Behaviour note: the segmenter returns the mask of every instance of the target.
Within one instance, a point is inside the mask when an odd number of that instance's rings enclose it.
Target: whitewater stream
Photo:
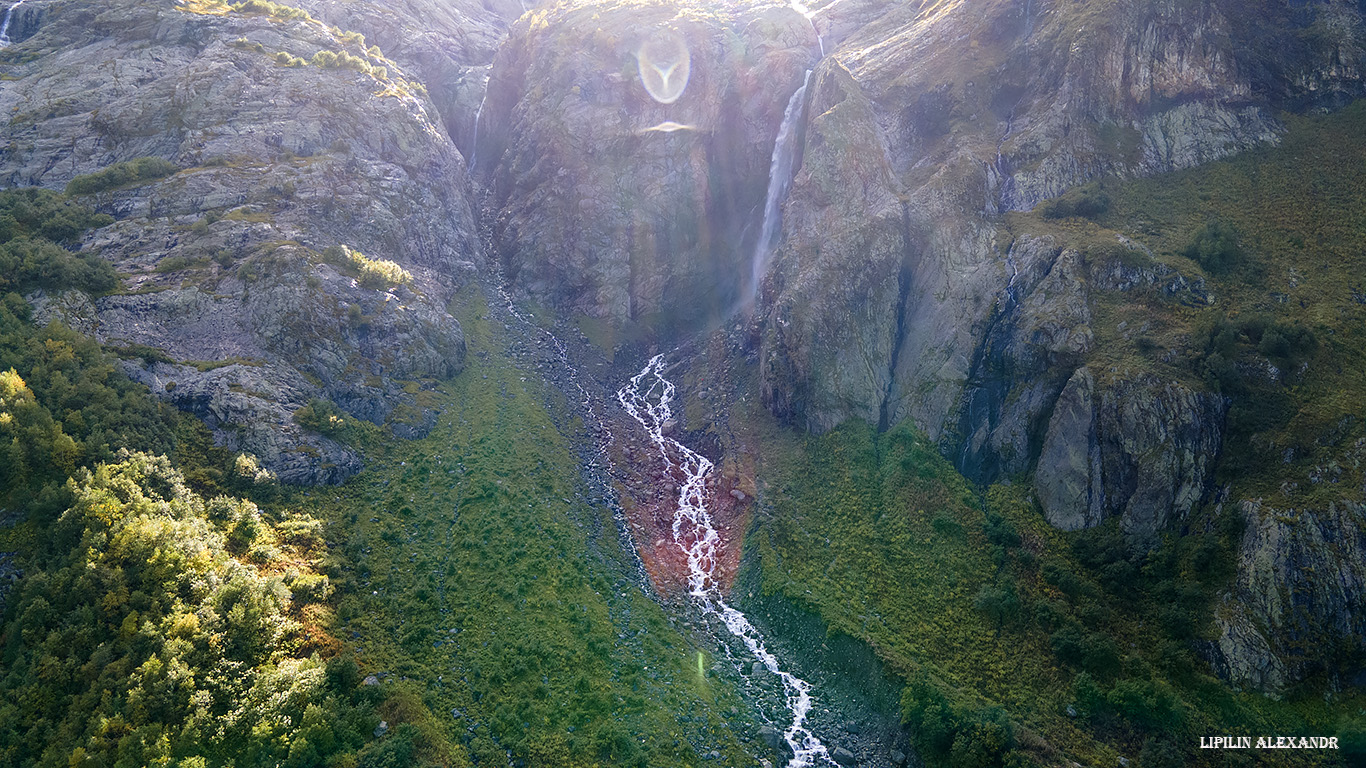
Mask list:
[[[681,473],[682,479],[672,529],[673,541],[687,556],[689,594],[705,614],[719,619],[736,638],[740,639],[758,661],[781,679],[792,720],[783,735],[793,754],[788,768],[804,768],[824,762],[834,764],[827,749],[806,726],[806,717],[812,706],[809,683],[780,669],[777,658],[767,649],[761,635],[743,613],[726,603],[713,576],[718,560],[720,537],[712,522],[706,503],[706,478],[714,466],[711,461],[664,433],[674,419],[671,407],[676,387],[664,375],[666,367],[663,354],[656,356],[616,394],[623,408],[648,431],[670,474]]]

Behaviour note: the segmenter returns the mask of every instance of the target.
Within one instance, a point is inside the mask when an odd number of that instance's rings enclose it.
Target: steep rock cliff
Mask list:
[[[973,354],[986,337],[991,315],[1019,268],[1005,258],[1008,242],[997,214],[1027,208],[1094,177],[1142,175],[1185,168],[1276,139],[1275,107],[1330,106],[1361,92],[1361,13],[1351,4],[1333,3],[1292,10],[1273,2],[1255,4],[1147,2],[908,4],[889,9],[869,3],[831,6],[828,24],[845,34],[835,53],[816,70],[809,121],[814,127],[834,105],[821,99],[830,80],[868,106],[833,144],[812,129],[784,212],[785,240],[771,272],[777,285],[795,261],[807,279],[770,294],[769,306],[799,303],[835,325],[845,291],[856,291],[881,319],[863,332],[881,352],[851,384],[848,369],[823,356],[821,336],[769,327],[767,350],[770,402],[774,410],[818,430],[886,407],[891,422],[909,418],[938,439],[959,417]],[[868,158],[856,182],[907,202],[908,221],[903,245],[889,249],[908,253],[908,295],[888,290],[895,277],[880,249],[851,252],[811,271],[814,255],[832,232],[848,238],[888,231],[886,207],[831,210],[827,190],[849,182],[827,171],[854,172],[832,152]],[[790,322],[779,309],[764,321],[769,326]],[[889,295],[903,299],[904,313],[889,310]],[[897,361],[890,383],[884,381],[894,350]],[[819,393],[838,392],[827,404]]]
[[[1366,612],[1362,611],[1361,597],[1366,591],[1366,511],[1360,503],[1347,500],[1318,509],[1277,509],[1253,499],[1223,513],[1242,515],[1247,527],[1242,542],[1237,579],[1215,612],[1219,636],[1215,643],[1215,665],[1222,675],[1234,682],[1274,692],[1311,674],[1329,674],[1332,686],[1361,684],[1360,671],[1355,680],[1339,678],[1340,672],[1359,670],[1366,628]]]
[[[459,184],[465,166],[420,87],[389,59],[302,13],[235,11],[220,2],[33,1],[36,27],[4,51],[0,101],[12,116],[0,176],[6,183],[62,188],[74,178],[144,156],[163,158],[183,169],[171,175],[125,183],[90,181],[72,189],[118,221],[89,235],[84,247],[97,250],[125,274],[124,294],[101,298],[76,318],[81,302],[64,301],[62,316],[112,345],[160,349],[155,361],[129,367],[159,395],[208,417],[222,443],[255,453],[289,482],[339,481],[359,466],[352,452],[293,423],[291,414],[314,397],[332,398],[357,417],[391,425],[400,434],[419,434],[431,424],[412,392],[462,368],[463,342],[458,324],[444,312],[445,300],[480,258],[469,201]],[[168,368],[162,358],[186,362],[238,360],[246,366]]]
[[[367,44],[378,45],[386,55],[424,85],[444,124],[447,133],[468,160],[472,159],[476,137],[475,123],[484,94],[490,64],[499,45],[506,38],[509,24],[535,3],[506,0],[439,2],[435,0],[401,0],[397,2],[333,2],[329,0],[297,0],[291,3],[330,25],[364,34]]]
[[[817,57],[817,40],[809,22],[791,8],[681,7],[671,4],[588,3],[537,10],[520,19],[495,60],[480,124],[476,173],[489,183],[496,215],[494,237],[510,281],[518,290],[576,313],[665,328],[692,325],[711,314],[732,312],[742,295],[756,213],[762,208],[771,145],[789,95]],[[688,61],[655,62],[687,82],[683,92],[664,104],[651,97],[642,81],[641,47],[661,34],[676,35]]]

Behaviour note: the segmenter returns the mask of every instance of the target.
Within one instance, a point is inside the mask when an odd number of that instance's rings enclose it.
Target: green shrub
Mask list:
[[[1041,203],[1038,208],[1042,216],[1047,219],[1059,219],[1073,217],[1095,219],[1108,212],[1111,202],[1107,194],[1094,187],[1087,186],[1067,195]]]
[[[0,291],[27,292],[35,288],[57,291],[73,288],[96,294],[106,293],[117,285],[117,274],[111,265],[94,253],[75,254],[49,241],[16,238],[0,246]]]
[[[95,173],[75,177],[67,184],[66,191],[68,195],[85,195],[107,190],[143,183],[174,174],[181,169],[177,165],[161,158],[153,157],[144,157],[130,161],[117,163]]]
[[[280,51],[275,55],[276,63],[279,65],[293,68],[306,66],[309,62],[303,58],[297,57],[285,51]]]
[[[1229,226],[1219,221],[1211,221],[1198,231],[1190,244],[1184,249],[1183,254],[1198,263],[1209,275],[1220,276],[1226,274],[1244,262],[1244,254],[1238,243],[1237,233]]]
[[[995,627],[998,633],[1005,626],[1018,620],[1021,613],[1021,604],[1018,596],[1013,588],[1007,587],[986,586],[979,591],[974,600],[974,608],[985,615]]]
[[[75,242],[79,236],[90,228],[101,227],[113,223],[114,219],[106,214],[97,214],[88,208],[48,190],[30,187],[0,191],[0,244],[19,237],[48,240],[64,244]]]
[[[293,418],[295,422],[306,429],[327,436],[339,436],[346,432],[348,424],[348,417],[334,404],[328,400],[314,398],[306,405],[295,412]]]

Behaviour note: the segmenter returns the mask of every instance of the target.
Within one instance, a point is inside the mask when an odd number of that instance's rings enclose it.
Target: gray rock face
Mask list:
[[[1099,524],[1103,519],[1104,486],[1100,470],[1100,454],[1097,436],[1095,392],[1094,378],[1088,369],[1080,368],[1069,380],[1055,404],[1035,475],[1036,489],[1045,515],[1051,524],[1063,530],[1078,530]]]
[[[753,8],[743,4],[683,10],[671,3],[558,5],[521,18],[494,62],[480,125],[477,173],[489,182],[498,214],[494,236],[514,288],[577,313],[668,329],[736,308],[753,241],[743,233],[763,204],[770,151],[788,98],[817,56],[816,40],[809,23],[791,8]],[[672,28],[690,53],[689,75],[681,95],[666,105],[651,98],[640,78],[637,53],[653,33]]]
[[[1123,529],[1133,538],[1149,542],[1171,521],[1182,519],[1207,493],[1222,442],[1226,402],[1218,395],[1193,391],[1184,385],[1146,373],[1110,381],[1102,392],[1098,408],[1101,473],[1107,512],[1121,516]]]
[[[1118,376],[1098,385],[1090,370],[1081,367],[1068,381],[1054,407],[1035,473],[1040,501],[1050,522],[1065,531],[1094,526],[1111,516],[1121,516],[1123,530],[1138,542],[1150,542],[1173,520],[1183,519],[1207,493],[1221,443],[1226,405],[1219,396],[1195,392],[1180,384],[1145,373]]]
[[[1050,413],[1069,376],[1084,362],[1094,346],[1090,302],[1093,266],[1078,251],[1063,252],[1050,238],[1023,238],[1016,241],[1007,253],[1006,266],[1010,275],[995,315],[975,356],[964,391],[959,428],[964,437],[957,456],[959,468],[967,475],[985,482],[1028,471],[1037,459]]]
[[[1361,652],[1366,634],[1366,613],[1363,609],[1366,579],[1366,507],[1349,501],[1328,505],[1327,509],[1274,509],[1256,500],[1243,502],[1236,512],[1229,510],[1224,514],[1242,514],[1247,524],[1238,558],[1238,574],[1234,588],[1227,593],[1215,614],[1219,628],[1217,668],[1230,681],[1274,692],[1323,669],[1341,670],[1341,659]]]
[[[360,466],[348,449],[293,425],[292,413],[313,397],[331,398],[356,417],[391,426],[397,434],[420,435],[434,422],[409,392],[462,369],[464,337],[443,306],[482,259],[460,157],[423,90],[399,67],[317,21],[238,12],[200,13],[178,3],[107,0],[85,3],[33,0],[39,23],[5,52],[0,104],[11,116],[0,172],[4,184],[62,187],[73,177],[142,156],[162,156],[185,169],[164,179],[95,193],[84,201],[116,217],[116,224],[91,233],[83,247],[100,252],[123,273],[126,292],[86,303],[70,297],[35,297],[40,317],[59,317],[112,345],[147,345],[195,366],[148,365],[131,372],[164,398],[206,417],[222,443],[258,454],[285,482],[339,482]],[[409,284],[395,285],[361,275],[355,264],[325,265],[321,251],[341,244],[407,269]],[[347,53],[347,67],[308,63],[319,51]],[[201,371],[208,363],[235,359],[244,364]]]
[[[291,4],[307,10],[316,18],[346,30],[354,30],[365,35],[367,44],[379,45],[385,55],[422,82],[438,110],[446,131],[468,161],[474,150],[476,116],[483,97],[490,63],[498,46],[506,37],[509,24],[525,11],[524,4],[514,0],[490,0],[481,3],[474,0],[392,0],[337,3],[330,0],[294,0]]]

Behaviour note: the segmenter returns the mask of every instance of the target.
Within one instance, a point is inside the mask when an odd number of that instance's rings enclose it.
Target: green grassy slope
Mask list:
[[[1118,531],[1107,527],[1083,534],[1063,534],[1045,523],[1025,488],[993,487],[981,502],[930,443],[903,426],[880,435],[863,423],[850,423],[822,437],[768,441],[763,451],[767,514],[755,533],[764,593],[780,595],[817,613],[833,631],[863,639],[908,683],[901,704],[916,743],[929,765],[1059,764],[1064,759],[1100,766],[1146,753],[1154,766],[1167,754],[1193,765],[1222,765],[1221,759],[1195,749],[1200,735],[1225,732],[1335,734],[1342,714],[1354,714],[1362,702],[1308,698],[1276,702],[1254,693],[1236,693],[1212,677],[1193,649],[1208,633],[1209,599],[1230,573],[1210,564],[1229,559],[1229,541],[1221,533],[1170,540],[1146,559],[1130,562]],[[1333,757],[1306,753],[1285,756],[1283,765],[1333,765]]]
[[[753,726],[746,723],[747,708],[724,682],[699,675],[699,648],[674,629],[662,609],[628,581],[632,562],[619,546],[610,511],[578,501],[582,483],[576,457],[545,404],[554,400],[512,362],[506,350],[510,337],[502,322],[493,322],[479,292],[470,288],[459,296],[453,309],[462,323],[470,350],[467,369],[433,395],[445,411],[437,428],[424,440],[371,445],[372,467],[340,489],[305,492],[323,496],[336,544],[333,578],[341,590],[338,634],[354,647],[366,672],[387,672],[383,686],[407,678],[465,752],[456,763],[506,764],[506,752],[532,766],[701,765],[700,755],[716,749],[728,765],[752,765]]]
[[[1220,391],[1232,398],[1226,456],[1219,480],[1232,484],[1235,497],[1265,497],[1274,506],[1320,506],[1344,498],[1362,498],[1361,438],[1365,437],[1366,369],[1366,197],[1366,101],[1331,115],[1282,117],[1288,127],[1280,145],[1180,173],[1102,187],[1110,206],[1092,221],[1076,218],[1051,221],[1036,213],[1013,215],[1009,225],[1018,233],[1049,233],[1062,243],[1087,250],[1092,259],[1113,248],[1120,233],[1150,249],[1153,261],[1173,268],[1190,280],[1204,279],[1215,300],[1210,307],[1192,307],[1157,290],[1095,295],[1097,361],[1106,367],[1150,369]],[[1146,263],[1147,257],[1130,251],[1125,258]],[[1097,193],[1095,185],[1067,197]],[[1210,244],[1224,248],[1214,257]]]

